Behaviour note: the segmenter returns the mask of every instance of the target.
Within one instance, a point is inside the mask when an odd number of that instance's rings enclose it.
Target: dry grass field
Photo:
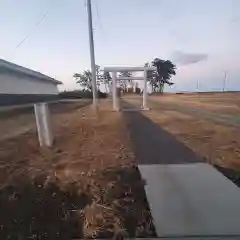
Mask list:
[[[55,140],[53,148],[39,148],[34,117],[32,109],[25,111],[0,113],[0,239],[15,239],[21,235],[22,239],[57,239],[90,238],[156,237],[155,231],[144,189],[145,182],[141,178],[137,165],[126,119],[123,112],[113,112],[111,101],[107,100],[100,100],[100,111],[96,114],[90,106],[82,103],[72,103],[55,105],[50,108],[52,117]],[[164,129],[191,149],[198,155],[213,165],[234,171],[234,178],[239,178],[240,164],[240,93],[217,93],[215,94],[165,94],[161,96],[149,96],[149,104],[151,111],[141,112],[159,127]],[[123,96],[122,100],[139,107],[141,103],[141,96]]]
[[[161,103],[166,103],[181,104],[182,106],[199,108],[219,113],[227,114],[240,115],[240,92],[235,93],[231,93],[225,92],[227,93],[216,93],[182,94],[165,94],[162,96],[153,96],[152,95],[151,100],[161,101]]]
[[[49,149],[40,149],[38,142],[35,128],[11,138],[0,141],[0,239],[18,239],[19,235],[23,239],[58,239],[89,238],[155,237],[155,232],[144,189],[144,183],[139,173],[131,147],[127,130],[121,113],[112,112],[109,102],[103,101],[98,115],[88,106],[61,111],[53,117],[55,141],[54,146]]]
[[[36,125],[33,105],[26,105],[28,106],[19,107],[21,106],[7,107],[8,108],[2,107],[0,109],[0,139],[5,139],[13,137],[26,132],[32,129],[36,129]],[[75,109],[89,104],[91,102],[88,100],[80,100],[82,101],[70,102],[66,101],[66,102],[53,103],[49,104],[49,108],[50,108],[52,114],[52,118],[53,118],[55,122],[58,121],[58,114],[63,113],[61,112],[71,111]]]
[[[152,121],[158,124],[176,137],[180,141],[181,141],[195,151],[199,155],[203,156],[206,160],[212,164],[231,169],[240,170],[240,93],[211,93],[207,94],[166,94],[162,96],[152,96],[149,98],[152,111],[144,112]]]

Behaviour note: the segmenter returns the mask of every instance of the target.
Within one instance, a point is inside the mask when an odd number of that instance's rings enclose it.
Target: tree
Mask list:
[[[82,74],[78,73],[76,73],[72,76],[76,79],[76,82],[80,84],[80,85],[88,90],[92,91],[92,75],[91,71],[87,69]],[[96,65],[96,86],[98,89],[99,91],[99,87],[102,80],[102,75],[100,71],[100,66],[98,65]]]
[[[97,80],[98,80],[102,79],[102,75],[100,71],[100,66],[99,65],[95,65],[96,72],[96,76]]]
[[[132,88],[133,86],[133,81],[131,80],[121,80],[120,83],[121,88],[122,88],[125,92],[127,88],[127,84],[128,82],[131,86]],[[120,71],[119,77],[131,77],[132,75],[132,73],[127,71],[122,71],[121,73]]]
[[[101,85],[99,84],[104,84],[106,93],[107,93],[107,85],[109,90],[110,92],[110,84],[112,79],[110,74],[109,72],[105,72],[101,70],[100,71],[100,66],[98,65],[96,65],[96,74],[98,85],[99,86]]]
[[[72,76],[76,79],[76,82],[80,84],[80,85],[88,90],[92,91],[92,74],[90,70],[85,70],[82,74],[78,73],[76,73]]]
[[[101,71],[100,70],[100,66],[99,65],[95,65],[96,73],[96,84],[99,91],[100,85],[102,83],[103,79],[103,75]]]
[[[164,88],[164,84],[173,85],[174,83],[170,81],[172,76],[172,75],[176,75],[176,66],[169,60],[162,60],[156,57],[152,63],[152,65],[156,67],[157,69],[156,73],[154,77],[154,86],[157,86],[160,92],[162,93]]]
[[[110,85],[112,81],[112,78],[109,72],[104,72],[103,75],[103,82],[105,86],[105,90],[107,93],[107,85],[110,93],[111,89]]]

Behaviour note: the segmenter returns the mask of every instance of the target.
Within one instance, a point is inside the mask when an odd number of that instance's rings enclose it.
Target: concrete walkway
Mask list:
[[[156,165],[140,165],[139,167],[142,177],[147,180],[146,192],[158,236],[169,237],[176,237],[193,236],[197,237],[222,236],[240,236],[239,220],[240,208],[240,193],[239,189],[219,172],[209,165],[205,163],[192,164]]]
[[[139,168],[142,176],[146,181],[146,193],[158,236],[165,238],[185,239],[188,237],[196,237],[198,240],[206,237],[215,237],[219,239],[240,239],[240,229],[239,225],[240,207],[240,191],[235,185],[209,164],[205,163],[200,157],[195,155],[191,150],[177,140],[171,135],[153,123],[139,112],[124,112],[131,136],[136,156],[139,163]]]

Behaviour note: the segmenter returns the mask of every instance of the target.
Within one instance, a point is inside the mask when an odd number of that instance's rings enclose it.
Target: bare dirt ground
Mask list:
[[[139,174],[132,151],[130,142],[122,114],[110,111],[109,102],[102,102],[100,111],[97,116],[89,106],[69,111],[65,111],[58,114],[54,125],[55,143],[51,149],[40,149],[34,129],[10,139],[0,141],[0,239],[7,239],[29,239],[67,239],[87,237],[93,238],[132,237],[152,237],[156,236],[151,216],[146,199],[144,188],[144,183]]]
[[[230,126],[224,122],[217,122],[216,124],[215,118],[205,118],[205,114],[198,114],[192,113],[187,114],[182,112],[180,108],[185,109],[189,108],[199,109],[210,113],[214,111],[217,118],[222,116],[222,114],[232,117],[240,116],[240,93],[217,93],[215,94],[193,94],[179,95],[171,94],[161,97],[150,97],[150,106],[153,110],[145,113],[151,120],[160,125],[175,136],[178,139],[183,142],[198,154],[202,156],[212,164],[215,164],[225,168],[240,170],[240,129],[237,127]],[[172,110],[172,105],[177,105],[179,110]]]

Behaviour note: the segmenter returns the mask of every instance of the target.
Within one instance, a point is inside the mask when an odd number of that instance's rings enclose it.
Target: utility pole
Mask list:
[[[196,88],[197,92],[199,92],[199,79],[197,79]]]
[[[226,81],[227,75],[227,71],[225,71],[224,74],[223,83],[223,87],[222,91],[224,92],[225,91]]]
[[[96,81],[96,70],[95,59],[94,46],[93,35],[92,18],[91,0],[87,0],[87,4],[88,20],[89,39],[90,53],[91,64],[92,82],[93,101],[93,105],[96,110],[97,110],[97,98]]]

